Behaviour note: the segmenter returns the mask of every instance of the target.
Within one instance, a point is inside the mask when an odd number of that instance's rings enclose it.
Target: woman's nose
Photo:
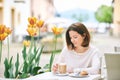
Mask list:
[[[71,43],[73,40],[74,39],[71,39]]]

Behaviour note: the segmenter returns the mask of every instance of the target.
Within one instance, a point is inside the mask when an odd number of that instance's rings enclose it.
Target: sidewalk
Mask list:
[[[99,48],[101,52],[102,51],[104,53],[110,52],[114,52],[114,47],[120,45],[120,38],[116,38],[112,36],[110,36],[107,34],[96,34],[98,35],[93,35],[92,44],[96,46],[97,48],[98,46],[98,50]]]

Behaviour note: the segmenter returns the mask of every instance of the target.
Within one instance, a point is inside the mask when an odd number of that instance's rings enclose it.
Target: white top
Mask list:
[[[73,49],[72,52],[70,49],[69,51],[67,47],[64,47],[59,57],[58,62],[59,64],[59,62],[63,62],[67,64],[67,71],[73,70],[74,69],[85,70],[90,74],[98,74],[98,73],[100,69],[100,53],[97,48],[96,48],[92,46],[91,45],[87,51],[83,53],[78,53],[80,54],[76,53]]]

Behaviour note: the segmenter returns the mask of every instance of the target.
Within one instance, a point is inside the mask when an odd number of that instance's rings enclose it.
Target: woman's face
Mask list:
[[[74,31],[69,31],[69,34],[71,41],[75,47],[81,46],[81,45],[83,41],[84,37],[81,36],[78,32]]]

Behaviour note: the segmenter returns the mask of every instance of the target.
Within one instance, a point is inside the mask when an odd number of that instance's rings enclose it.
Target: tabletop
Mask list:
[[[99,80],[100,79],[100,75],[90,75],[87,77],[83,77],[79,78],[73,77],[66,75],[68,76],[60,76],[56,75],[51,72],[45,72],[45,73],[34,76],[24,79],[25,80]]]

